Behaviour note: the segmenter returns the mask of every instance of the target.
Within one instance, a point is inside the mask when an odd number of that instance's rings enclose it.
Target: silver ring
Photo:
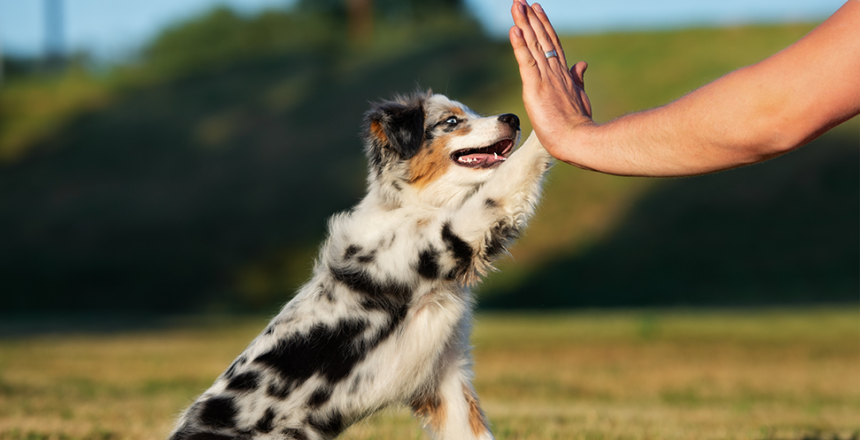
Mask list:
[[[558,55],[558,53],[554,49],[546,52],[545,51],[545,55],[547,59],[553,57],[557,57]]]

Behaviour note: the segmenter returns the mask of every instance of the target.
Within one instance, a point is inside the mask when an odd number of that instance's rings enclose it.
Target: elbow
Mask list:
[[[800,141],[798,137],[790,134],[782,133],[773,133],[769,136],[763,137],[753,144],[748,147],[749,157],[749,163],[754,163],[764,161],[787,153],[803,145],[805,142]]]
[[[758,163],[779,156],[794,150],[806,144],[816,138],[821,132],[811,129],[803,124],[785,120],[775,121],[764,120],[757,123],[758,129],[750,129],[738,144],[742,146],[739,150],[742,162],[749,163]]]

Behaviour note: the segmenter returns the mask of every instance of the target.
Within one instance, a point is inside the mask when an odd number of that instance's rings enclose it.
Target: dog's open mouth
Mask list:
[[[513,139],[503,139],[487,147],[471,149],[466,149],[455,151],[451,156],[455,163],[461,166],[472,168],[489,168],[504,162],[510,154],[513,149]]]

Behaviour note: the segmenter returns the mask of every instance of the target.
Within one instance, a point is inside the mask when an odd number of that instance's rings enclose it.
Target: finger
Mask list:
[[[566,57],[562,46],[557,34],[548,17],[540,4],[534,3],[532,7],[536,15],[541,22],[543,26],[559,55],[560,60],[565,67],[567,66]]]
[[[557,47],[550,38],[548,33],[544,27],[542,22],[536,14],[533,5],[533,7],[527,9],[527,17],[532,29],[541,48],[541,54],[545,61],[547,66],[549,65],[550,61],[546,56],[545,52],[555,49],[558,53]],[[556,62],[561,63],[564,61],[559,56]],[[567,65],[565,63],[563,67],[566,74],[567,69]]]
[[[520,29],[526,46],[530,52],[533,59],[538,68],[543,72],[548,66],[545,55],[545,50],[543,49],[533,28],[536,25],[542,27],[540,23],[536,18],[530,7],[524,6],[522,1],[513,3],[512,10],[512,14],[516,27]]]
[[[523,83],[530,83],[540,78],[540,72],[534,58],[525,41],[522,30],[513,25],[509,32],[509,37],[520,72]]]
[[[514,0],[511,9],[511,14],[515,24],[522,26],[524,24],[528,22],[528,18],[526,16],[526,11],[529,6],[525,0]]]
[[[575,82],[580,88],[584,89],[584,76],[588,66],[587,62],[583,61],[580,61],[570,68],[570,72]]]

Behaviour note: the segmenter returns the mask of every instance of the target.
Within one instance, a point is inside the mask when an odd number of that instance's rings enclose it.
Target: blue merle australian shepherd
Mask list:
[[[331,218],[328,238],[323,245],[311,279],[205,393],[183,413],[170,440],[278,439],[283,440],[332,439],[355,422],[391,404],[404,403],[414,410],[435,440],[493,439],[471,383],[469,336],[473,298],[469,288],[483,276],[525,225],[538,199],[543,176],[552,159],[533,135],[514,153],[520,135],[519,120],[513,113],[483,118],[461,104],[429,91],[376,104],[366,115],[364,141],[370,169],[367,196],[354,208]]]

